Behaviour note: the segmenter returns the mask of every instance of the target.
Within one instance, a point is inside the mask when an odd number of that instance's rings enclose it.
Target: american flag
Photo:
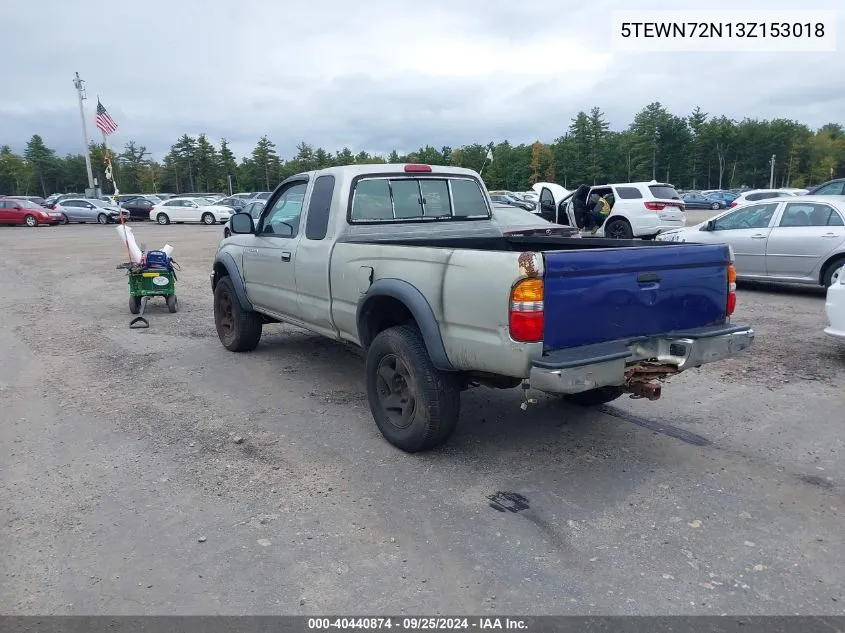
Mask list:
[[[96,125],[104,135],[109,135],[115,132],[118,127],[105,108],[98,99],[95,121]]]

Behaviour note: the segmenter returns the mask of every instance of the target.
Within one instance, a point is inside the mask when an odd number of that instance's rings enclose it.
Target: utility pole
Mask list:
[[[87,173],[89,188],[93,190],[95,186],[90,157],[89,145],[83,100],[87,98],[85,94],[84,82],[80,77],[77,71],[73,82],[78,94],[78,98],[82,129],[84,148],[84,155]]]
[[[771,158],[770,165],[771,165],[770,170],[770,180],[769,187],[770,189],[774,188],[774,176],[775,162],[776,156],[774,153]]]

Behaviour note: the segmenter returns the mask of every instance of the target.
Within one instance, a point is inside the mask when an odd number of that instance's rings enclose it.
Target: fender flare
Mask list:
[[[254,309],[247,296],[244,283],[241,275],[233,256],[229,253],[225,252],[217,255],[215,259],[214,265],[220,264],[225,268],[232,282],[238,300],[243,310],[253,311]],[[215,271],[213,289],[219,280]]]
[[[399,279],[380,279],[372,284],[366,293],[359,299],[356,317],[359,341],[365,350],[376,336],[369,329],[366,319],[366,307],[369,302],[378,297],[391,297],[401,302],[409,311],[418,325],[428,353],[435,367],[443,371],[455,371],[446,353],[439,326],[431,306],[422,293],[414,285]]]

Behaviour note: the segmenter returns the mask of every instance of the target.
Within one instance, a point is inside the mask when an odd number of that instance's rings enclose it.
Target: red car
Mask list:
[[[22,224],[33,227],[41,225],[52,225],[59,224],[62,220],[62,213],[54,212],[28,200],[8,198],[0,198],[0,225],[18,225]]]

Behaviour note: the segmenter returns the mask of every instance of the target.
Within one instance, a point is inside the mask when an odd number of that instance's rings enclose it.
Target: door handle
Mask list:
[[[753,239],[765,239],[767,236],[764,234],[755,234],[750,237]]]
[[[284,262],[290,262],[291,260],[291,253],[289,252],[282,252],[281,256],[281,260]]]
[[[832,238],[839,237],[834,233],[825,233],[827,234],[823,234],[822,237],[828,238]]]

